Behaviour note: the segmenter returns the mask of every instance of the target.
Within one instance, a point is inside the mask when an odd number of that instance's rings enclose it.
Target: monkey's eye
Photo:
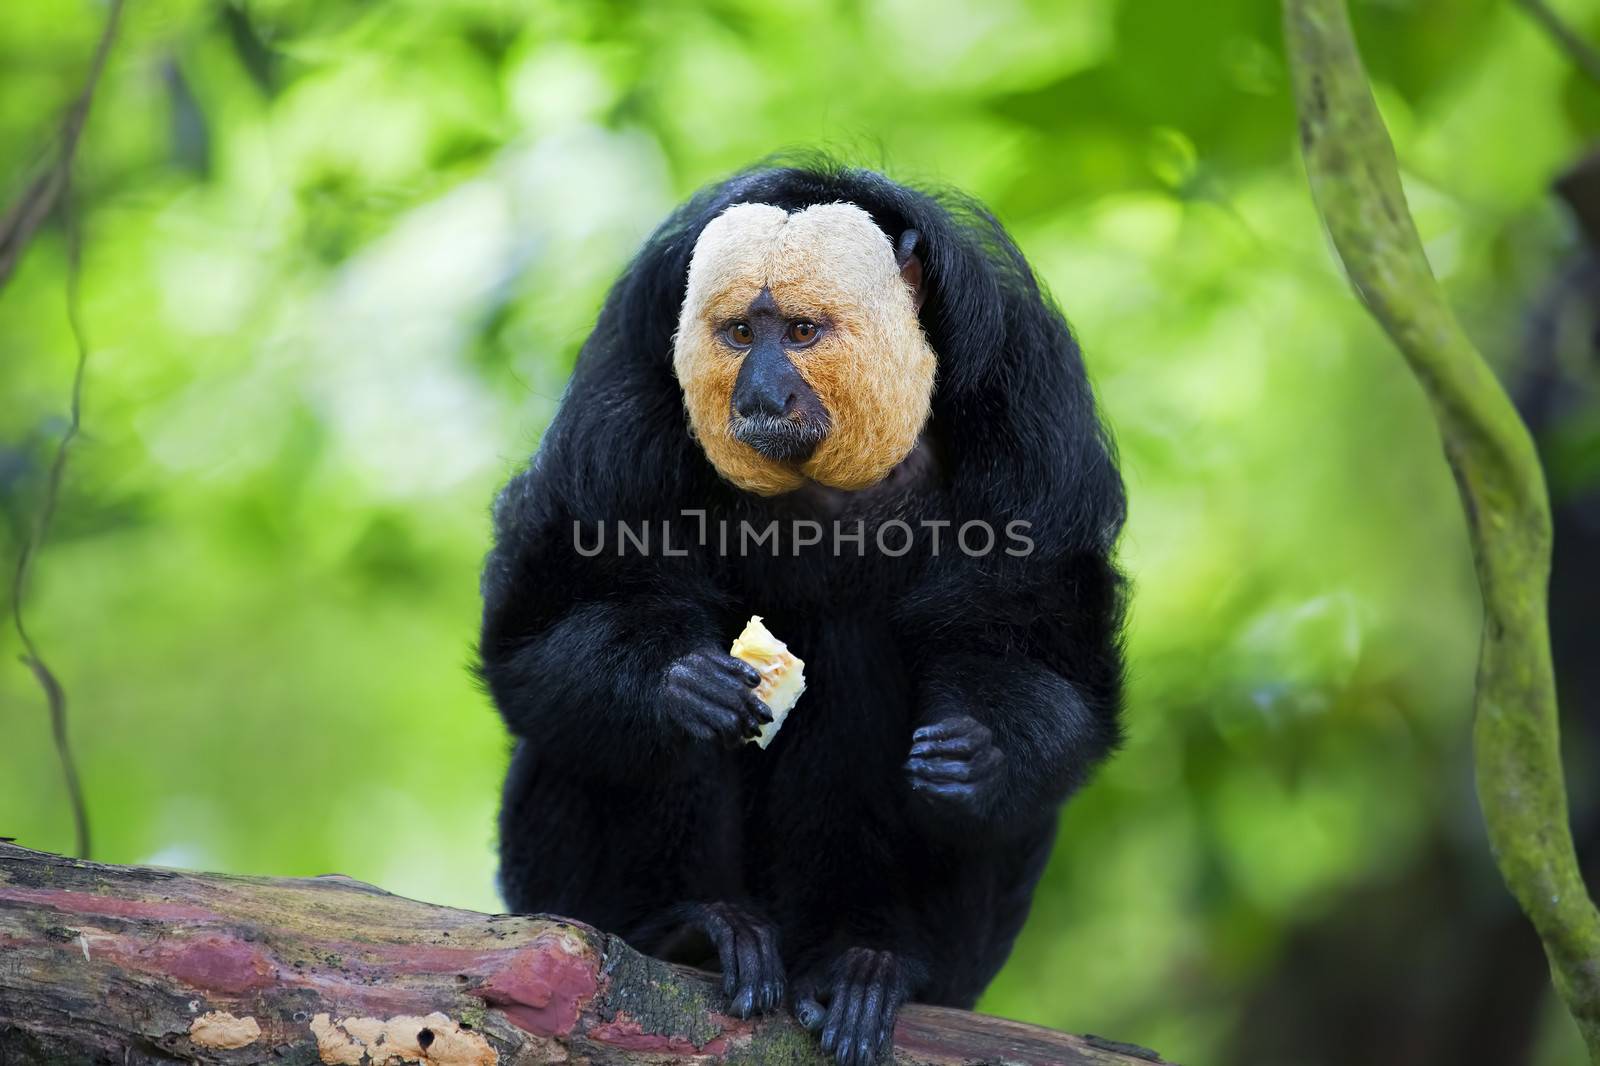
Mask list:
[[[801,345],[808,344],[814,340],[818,333],[818,328],[815,323],[808,320],[796,320],[789,326],[788,335],[791,342]]]
[[[754,340],[753,331],[747,322],[739,321],[731,324],[725,328],[724,332],[729,342],[738,347],[746,347],[752,344]]]

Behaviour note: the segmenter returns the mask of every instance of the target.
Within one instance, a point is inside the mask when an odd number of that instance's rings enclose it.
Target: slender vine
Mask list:
[[[67,426],[55,449],[37,516],[19,552],[10,587],[12,622],[22,648],[21,661],[29,668],[46,696],[52,736],[71,806],[78,856],[86,858],[91,854],[91,834],[87,806],[68,731],[68,703],[65,689],[47,664],[25,622],[24,599],[33,563],[44,543],[57,508],[69,450],[80,432],[83,386],[90,351],[80,309],[81,235],[71,191],[73,169],[84,126],[119,25],[124,0],[113,0],[84,84],[62,123],[54,157],[0,221],[0,290],[5,286],[38,230],[54,211],[60,214],[67,243],[66,312],[76,351]]]
[[[33,561],[43,543],[57,507],[69,448],[80,432],[82,391],[89,350],[82,325],[79,295],[81,241],[68,190],[63,190],[62,204],[68,243],[67,292],[67,313],[77,352],[71,391],[68,425],[57,445],[49,470],[42,502],[29,537],[24,542],[12,577],[11,596],[13,623],[23,650],[21,661],[30,668],[46,697],[53,739],[73,813],[77,854],[86,859],[91,853],[91,836],[86,804],[67,729],[67,698],[63,686],[45,661],[24,621],[23,596]]]
[[[1474,739],[1477,792],[1494,857],[1505,881],[1540,935],[1558,991],[1584,1037],[1593,1063],[1600,1066],[1600,916],[1581,878],[1572,841],[1560,754],[1555,686],[1549,639],[1547,592],[1552,534],[1548,494],[1532,438],[1497,379],[1460,327],[1430,269],[1403,194],[1396,157],[1356,48],[1345,0],[1284,0],[1285,28],[1300,119],[1301,142],[1313,197],[1354,289],[1404,356],[1432,405],[1466,516],[1484,612],[1475,697]]]

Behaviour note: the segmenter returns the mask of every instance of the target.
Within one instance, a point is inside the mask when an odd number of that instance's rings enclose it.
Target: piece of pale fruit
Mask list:
[[[733,643],[729,654],[754,666],[762,678],[755,691],[773,713],[772,721],[763,725],[753,741],[764,751],[772,741],[805,688],[804,663],[765,627],[760,616],[752,616],[745,628]]]

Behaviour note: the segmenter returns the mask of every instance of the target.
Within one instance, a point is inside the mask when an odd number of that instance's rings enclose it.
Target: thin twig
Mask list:
[[[1575,31],[1543,0],[1516,0],[1545,31],[1557,45],[1588,78],[1600,86],[1600,51],[1584,39]]]
[[[4,287],[32,239],[52,211],[60,207],[67,244],[66,310],[76,349],[68,425],[56,447],[40,507],[31,532],[21,547],[11,583],[12,620],[23,650],[21,661],[30,668],[46,697],[54,741],[73,812],[78,855],[89,857],[91,840],[87,808],[68,733],[67,700],[63,686],[46,663],[25,624],[23,602],[32,564],[42,547],[58,505],[69,448],[80,432],[82,396],[89,349],[82,320],[79,284],[81,271],[81,236],[70,193],[73,168],[83,129],[119,23],[124,0],[113,0],[83,88],[62,122],[56,158],[47,171],[36,178],[0,224],[0,290]]]

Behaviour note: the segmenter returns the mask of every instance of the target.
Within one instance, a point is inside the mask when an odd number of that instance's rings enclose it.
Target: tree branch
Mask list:
[[[1535,925],[1546,950],[1558,990],[1588,1043],[1592,1060],[1600,1066],[1600,914],[1588,897],[1574,854],[1559,749],[1556,698],[1546,621],[1552,523],[1544,478],[1531,437],[1496,378],[1459,326],[1430,270],[1402,191],[1394,150],[1372,97],[1343,0],[1284,0],[1285,25],[1299,110],[1302,147],[1314,198],[1355,290],[1403,354],[1432,404],[1465,511],[1484,609],[1474,720],[1477,789],[1494,855],[1507,885]]]
[[[414,1062],[461,1066],[579,1061],[595,1064],[827,1063],[812,1037],[784,1013],[748,1021],[724,1015],[707,975],[642,956],[614,937],[560,918],[480,914],[414,902],[340,876],[305,879],[246,878],[90,863],[0,844],[0,1062],[240,1063],[263,1061],[383,1066]],[[911,1005],[899,1017],[893,1061],[908,1066],[951,1066],[979,1061],[1035,1066],[1146,1066],[1161,1059],[1143,1049],[954,1010]]]

